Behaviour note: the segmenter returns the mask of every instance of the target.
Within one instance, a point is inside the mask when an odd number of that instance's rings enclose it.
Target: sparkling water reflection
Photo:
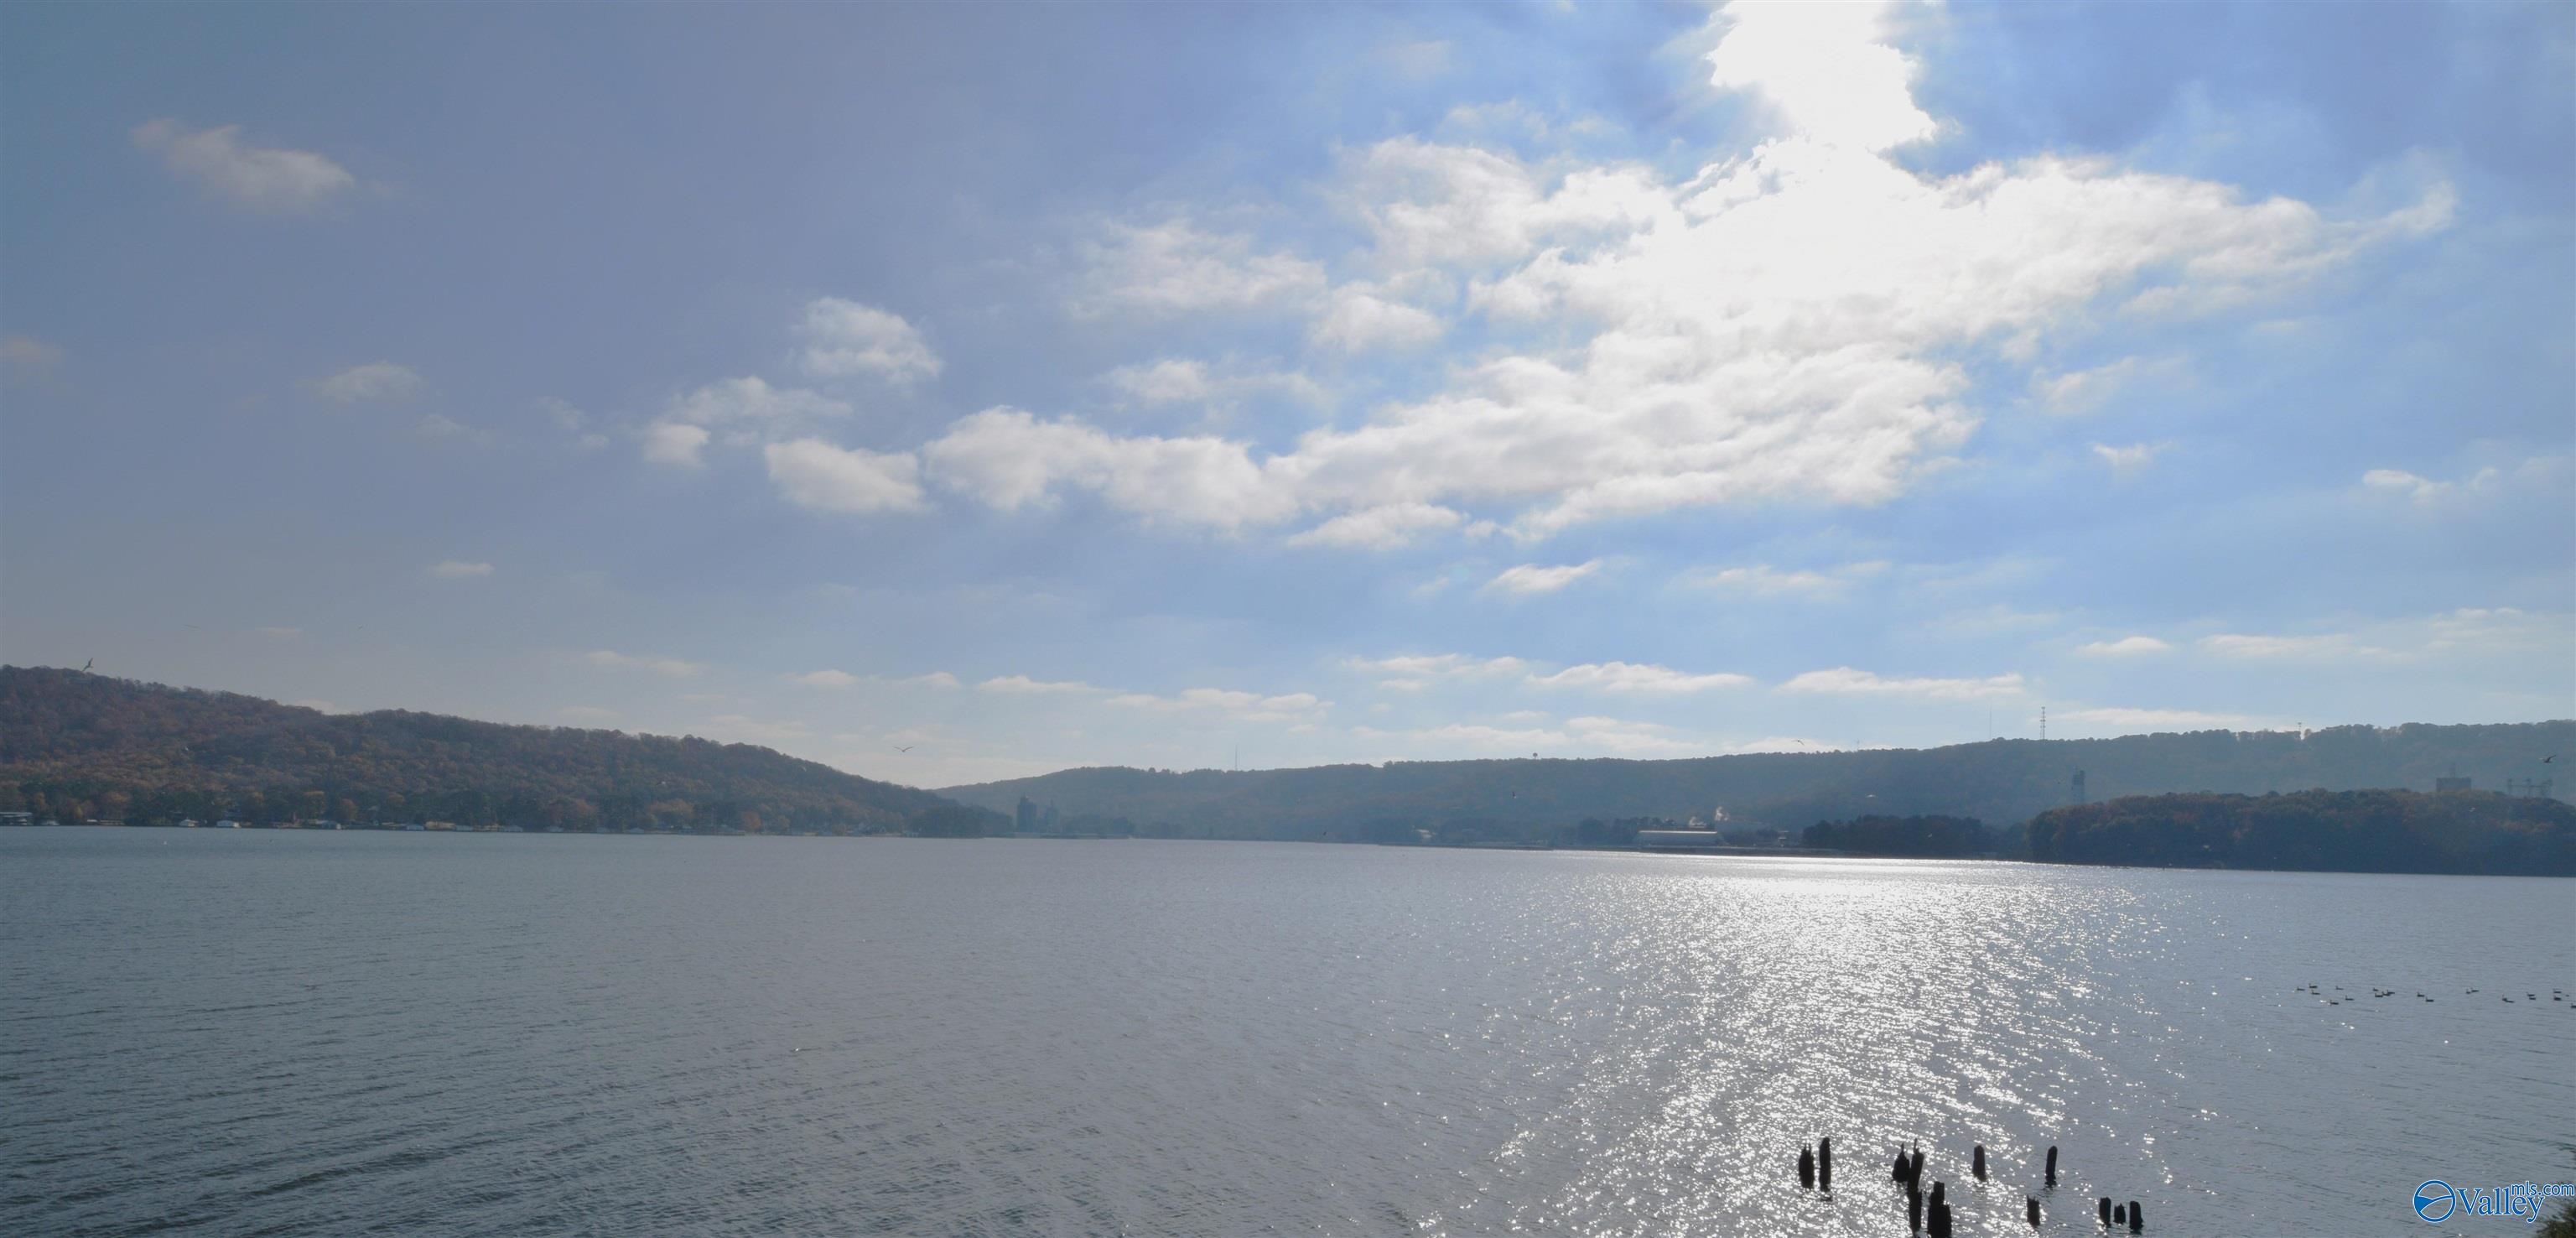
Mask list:
[[[2540,880],[2185,873],[1998,865],[1461,852],[1290,845],[0,830],[0,1231],[15,1233],[1776,1234],[1902,1234],[1903,1201],[1886,1168],[1899,1143],[1921,1140],[1967,1234],[2021,1233],[2025,1191],[2046,1201],[2045,1233],[2095,1234],[2094,1197],[2146,1200],[2153,1232],[2192,1234],[2428,1233],[2408,1207],[2422,1179],[2566,1181],[2576,1129],[2576,1002],[2574,883]],[[1796,1188],[1798,1147],[1835,1136],[1833,1198]],[[2039,1188],[2040,1155],[2062,1148],[2061,1186]],[[1983,1141],[1994,1180],[1968,1179],[1969,1145]]]

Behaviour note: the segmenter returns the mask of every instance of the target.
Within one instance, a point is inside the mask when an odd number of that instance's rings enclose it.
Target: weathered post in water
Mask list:
[[[2127,1220],[2127,1211],[2125,1205],[2115,1205],[2112,1210],[2111,1217],[2113,1225],[2117,1226],[2125,1224]]]
[[[1909,1173],[1910,1179],[1919,1182],[1925,1166],[1925,1153],[1917,1146],[1911,1155],[1909,1163]]]
[[[1935,1204],[1930,1207],[1928,1215],[1928,1230],[1931,1238],[1951,1238],[1951,1213],[1947,1204]]]
[[[1815,1185],[1816,1171],[1816,1161],[1812,1148],[1802,1145],[1797,1164],[1797,1170],[1802,1189],[1813,1189]]]
[[[1817,1178],[1819,1189],[1829,1192],[1831,1188],[1832,1174],[1831,1141],[1829,1136],[1820,1138],[1817,1147]]]
[[[2137,1201],[2131,1200],[2128,1204],[2128,1221],[2129,1229],[2134,1233],[2141,1232],[2143,1228],[2143,1214],[2142,1205]]]
[[[1895,1155],[1892,1167],[1892,1180],[1898,1182],[1909,1182],[1909,1159],[1904,1148],[1900,1146]]]
[[[1972,1176],[1979,1181],[1987,1181],[1986,1154],[1982,1143],[1974,1145],[1972,1157]]]
[[[2035,1230],[2040,1227],[2041,1219],[2041,1211],[2039,1201],[2035,1198],[2026,1196],[2026,1219],[2029,1226]]]
[[[2047,1148],[2045,1166],[2045,1185],[2053,1188],[2057,1181],[2057,1171],[2058,1149],[2054,1144]]]
[[[1929,1197],[1931,1203],[1935,1205],[1946,1205],[1946,1184],[1940,1181],[1934,1181]]]
[[[1907,1191],[1908,1207],[1909,1233],[1921,1233],[1924,1222],[1924,1199],[1920,1191],[1909,1185]]]
[[[2112,1202],[2109,1197],[2099,1197],[2097,1207],[2098,1223],[2106,1227],[2112,1223]]]

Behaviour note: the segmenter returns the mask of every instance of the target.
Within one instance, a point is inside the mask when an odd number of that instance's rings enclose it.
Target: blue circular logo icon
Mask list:
[[[2456,1206],[2456,1198],[2451,1187],[2439,1180],[2429,1180],[2420,1185],[2414,1195],[2414,1207],[2422,1221],[2438,1224],[2451,1216]]]

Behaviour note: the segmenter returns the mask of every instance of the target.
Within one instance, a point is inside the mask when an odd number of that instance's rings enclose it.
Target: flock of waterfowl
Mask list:
[[[1940,1238],[1952,1237],[1952,1214],[1944,1181],[1932,1181],[1928,1195],[1922,1188],[1927,1156],[1919,1145],[1896,1151],[1891,1168],[1891,1180],[1905,1187],[1909,1232]],[[1797,1172],[1802,1189],[1832,1192],[1832,1142],[1829,1136],[1801,1148]],[[2134,1199],[2119,1205],[2106,1196],[2097,1198],[2097,1218],[2102,1227],[2124,1227],[2131,1233],[2144,1232],[2143,1205]],[[1979,1182],[1988,1181],[1988,1158],[1981,1142],[1974,1146],[1969,1173]],[[2057,1186],[2058,1148],[2052,1144],[2046,1151],[2043,1173],[2046,1188]],[[2042,1222],[2039,1198],[2025,1194],[2025,1222],[2036,1231]]]
[[[2365,999],[2348,995],[2339,997],[2330,996],[2315,983],[2291,991],[2317,997],[2325,1004],[2331,1006],[2360,1002]],[[2370,998],[2377,999],[2397,996],[2397,990],[2372,988]],[[2553,989],[2549,1000],[2553,1002],[2566,1002],[2564,990]],[[2521,1002],[2538,1003],[2540,999],[2537,993],[2527,992]],[[2437,999],[2419,991],[2413,996],[2430,1004]],[[2517,1000],[2508,994],[2500,994],[2500,1000],[2507,1004],[2517,1004]],[[2464,996],[2475,996],[2483,992],[2478,987],[2464,990]],[[2334,986],[2332,992],[2340,994],[2345,992],[2342,986]],[[2569,1009],[2576,1009],[2576,1005],[2571,1005]]]

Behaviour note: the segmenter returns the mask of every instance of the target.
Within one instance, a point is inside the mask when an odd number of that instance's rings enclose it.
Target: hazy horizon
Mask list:
[[[1939,746],[2002,736],[2077,738],[2176,730],[2542,721],[2576,713],[2576,10],[2564,6],[1149,8],[233,8],[18,5],[0,12],[0,657],[355,712],[385,708],[750,742],[906,786],[946,787],[1100,764],[1178,769]]]

